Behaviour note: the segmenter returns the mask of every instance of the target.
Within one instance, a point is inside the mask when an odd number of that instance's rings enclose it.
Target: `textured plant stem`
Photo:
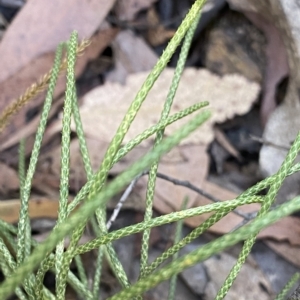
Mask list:
[[[73,32],[68,42],[67,53],[68,62],[67,67],[67,79],[65,96],[64,109],[62,123],[61,157],[60,191],[60,195],[58,217],[56,226],[62,223],[67,217],[67,213],[69,190],[70,155],[70,141],[71,127],[72,103],[75,97],[74,93],[75,89],[75,65],[76,59],[77,37],[77,33]],[[65,300],[65,293],[67,277],[67,271],[63,265],[64,239],[58,243],[56,250],[56,261],[55,265],[56,273],[56,295],[58,300]]]
[[[276,173],[275,178],[270,187],[268,194],[264,197],[265,199],[258,214],[256,218],[262,218],[268,211],[273,203],[278,192],[285,178],[287,177],[300,148],[300,134],[298,134],[292,146],[280,168],[278,172]],[[230,272],[223,285],[217,295],[216,299],[219,300],[223,299],[232,285],[251,250],[254,243],[259,232],[256,232],[246,240],[239,256],[237,262]]]
[[[210,117],[210,113],[205,111],[195,117],[185,125],[180,128],[174,135],[165,139],[155,150],[151,151],[135,163],[126,171],[121,174],[112,182],[103,189],[99,195],[98,193],[89,201],[87,201],[72,215],[68,219],[58,226],[56,230],[51,232],[47,239],[36,247],[31,255],[21,266],[17,268],[13,275],[5,280],[0,286],[0,293],[3,298],[8,297],[14,290],[24,279],[28,273],[32,272],[35,267],[43,260],[46,254],[53,250],[53,249],[61,239],[74,230],[74,228],[80,224],[85,223],[88,218],[92,216],[96,208],[100,205],[104,205],[110,198],[121,190],[125,186],[130,183],[133,178],[147,168],[163,154],[167,152],[180,142],[186,136],[197,128]]]
[[[177,274],[176,274],[171,277],[170,282],[168,298],[168,300],[173,300],[175,299],[175,295],[177,279]],[[174,241],[174,245],[178,243],[180,241],[182,233],[183,221],[184,220],[181,220],[177,222],[176,228]],[[188,202],[188,198],[186,197],[183,202],[181,209],[182,210],[186,209]],[[179,252],[178,251],[173,254],[172,261],[174,261],[178,258],[179,254]]]
[[[180,54],[179,59],[177,63],[172,81],[164,106],[162,113],[159,122],[165,121],[168,117],[177,90],[187,57],[195,30],[199,21],[200,17],[200,12],[198,12],[188,30],[184,39]],[[158,168],[158,161],[151,166],[149,173],[146,194],[146,205],[144,217],[144,221],[149,221],[152,217],[153,204],[154,198],[155,186]],[[150,234],[150,230],[148,229],[143,232],[142,240],[141,253],[140,273],[140,277],[143,277],[143,273],[148,263],[148,251]],[[164,133],[164,129],[157,131],[154,146],[155,147],[161,142]]]
[[[282,205],[276,209],[268,213],[262,218],[258,218],[249,224],[241,228],[234,232],[225,235],[195,250],[164,267],[158,270],[154,273],[139,280],[137,283],[113,296],[108,300],[129,299],[137,295],[140,295],[163,281],[168,279],[172,276],[204,260],[217,253],[218,253],[235,244],[250,237],[264,228],[272,224],[282,218],[300,209],[300,197],[296,197],[296,198]]]
[[[18,224],[17,247],[17,265],[19,265],[24,261],[25,255],[25,246],[29,242],[26,240],[27,236],[26,231],[30,230],[29,226],[28,213],[28,204],[31,190],[31,186],[32,180],[36,167],[36,165],[40,150],[44,131],[45,131],[46,124],[52,101],[54,89],[55,87],[58,75],[58,69],[61,58],[62,52],[62,45],[60,45],[57,50],[55,59],[54,66],[51,73],[52,75],[50,80],[49,87],[44,104],[40,121],[37,131],[31,156],[28,169],[24,183],[21,201],[21,206],[19,220]]]
[[[300,277],[300,273],[295,273],[290,279],[286,285],[282,290],[276,297],[275,300],[282,300],[286,299],[286,297],[291,288],[292,288],[299,279]],[[297,290],[287,299],[290,300],[295,300],[299,299],[300,295],[300,294]]]

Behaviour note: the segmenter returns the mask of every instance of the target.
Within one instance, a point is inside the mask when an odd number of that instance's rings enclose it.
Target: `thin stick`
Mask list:
[[[175,185],[183,186],[191,190],[192,190],[208,199],[214,202],[221,202],[221,201],[210,194],[192,184],[188,181],[176,179],[161,173],[157,173],[157,177],[170,182],[174,184]],[[245,220],[249,220],[253,219],[253,213],[250,213],[246,214],[237,210],[233,210],[233,213],[245,219]]]
[[[123,194],[120,199],[114,210],[112,215],[106,225],[107,229],[108,230],[109,230],[113,222],[115,222],[116,219],[123,205],[129,196],[137,182],[142,176],[146,174],[147,173],[142,173],[133,179]]]

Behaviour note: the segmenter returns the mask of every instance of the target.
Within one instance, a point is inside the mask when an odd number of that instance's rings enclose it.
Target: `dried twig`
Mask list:
[[[223,202],[210,194],[192,184],[188,181],[184,181],[176,179],[161,173],[157,173],[157,177],[162,178],[160,179],[166,180],[173,183],[173,184],[183,186],[192,190],[201,195],[214,202]],[[246,220],[251,220],[253,217],[253,213],[247,214],[241,212],[237,210],[233,210],[232,212]]]
[[[260,143],[264,145],[271,146],[275,148],[277,148],[283,150],[289,151],[291,149],[287,146],[281,145],[276,144],[272,142],[256,136],[252,135],[250,135],[250,137],[251,139]]]
[[[106,225],[107,229],[108,230],[109,230],[112,224],[116,219],[124,203],[127,199],[132,191],[137,182],[144,174],[145,173],[142,173],[139,175],[131,181],[131,182],[121,197],[113,212],[113,213],[110,218]]]
[[[214,202],[222,202],[210,194],[199,188],[187,181],[180,180],[158,172],[157,177],[170,182],[176,185],[183,186],[189,189],[194,191],[200,195]],[[119,201],[114,210],[112,215],[107,223],[107,229],[109,229],[114,221],[115,221],[124,203],[127,199],[132,191],[138,180],[145,175],[149,175],[147,170],[139,175],[134,179],[131,182],[121,197]],[[232,212],[237,215],[245,219],[236,227],[238,228],[244,224],[256,217],[257,212],[247,213],[240,212],[239,210],[233,210]]]

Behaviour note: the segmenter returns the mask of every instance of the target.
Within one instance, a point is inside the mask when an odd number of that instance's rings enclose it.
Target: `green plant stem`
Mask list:
[[[12,272],[15,268],[16,266],[15,262],[12,257],[3,240],[0,237],[0,264],[1,270],[6,277],[10,276]],[[16,295],[22,300],[26,300],[28,299],[26,295],[24,293],[21,288],[17,287],[15,291]]]
[[[286,285],[282,290],[276,297],[275,300],[282,300],[286,299],[286,297],[288,293],[290,290],[300,278],[300,273],[295,273],[290,279]],[[289,298],[288,300],[293,300],[293,298]]]
[[[78,247],[73,255],[78,255],[86,253],[107,243],[142,231],[147,228],[151,228],[174,222],[198,215],[214,211],[216,211],[216,213],[208,219],[200,226],[192,231],[191,233],[180,242],[169,249],[154,261],[151,265],[147,267],[145,273],[149,274],[166,259],[176,252],[176,248],[180,249],[188,243],[190,242],[215,223],[223,216],[240,205],[250,204],[261,200],[260,198],[250,198],[250,197],[240,202],[238,199],[226,201],[219,203],[215,203],[202,207],[188,209],[155,218],[147,222],[143,222],[117,230],[97,238],[89,242]],[[48,260],[45,269],[46,271],[50,269],[54,266],[54,256],[52,259]],[[39,272],[37,276],[38,279]]]
[[[21,204],[20,215],[18,224],[17,249],[17,265],[20,265],[24,260],[25,254],[25,250],[28,246],[27,236],[26,231],[30,230],[29,226],[28,213],[28,205],[31,189],[31,185],[33,176],[35,171],[43,136],[52,102],[53,94],[57,79],[59,70],[59,64],[61,60],[62,50],[62,45],[59,45],[57,51],[55,58],[54,66],[51,72],[52,74],[49,84],[49,88],[46,97],[41,116],[39,125],[37,131],[26,177],[23,188],[23,199],[21,199]]]
[[[167,224],[198,215],[215,211],[221,214],[223,210],[225,211],[235,209],[237,206],[242,205],[249,204],[261,201],[261,198],[254,198],[249,197],[249,198],[243,200],[243,202],[237,199],[214,203],[201,207],[192,208],[177,212],[175,212],[152,219],[146,222],[145,221],[134,225],[129,226],[107,234],[97,238],[78,247],[75,254],[82,254],[102,245],[127,236],[133,234],[140,232],[146,229]],[[218,214],[215,218],[211,218],[210,222],[217,218]],[[205,226],[209,226],[206,223]]]
[[[172,276],[170,280],[170,285],[169,289],[168,300],[173,300],[175,299],[175,295],[177,278],[177,274],[176,274]],[[175,236],[174,241],[174,245],[179,243],[182,234],[183,220],[181,220],[177,222]],[[186,209],[188,201],[188,198],[186,197],[183,202],[181,209],[182,210]],[[178,258],[179,254],[179,252],[176,252],[173,254],[172,261],[174,261]]]
[[[68,216],[67,212],[69,191],[70,154],[70,141],[71,127],[72,103],[75,97],[74,93],[75,91],[75,67],[77,43],[77,33],[73,32],[68,43],[67,52],[68,63],[67,68],[67,78],[62,125],[61,155],[60,193],[58,217],[56,226],[62,223]],[[63,265],[64,249],[64,239],[58,243],[56,250],[56,261],[55,265],[56,271],[56,295],[58,300],[64,300],[66,286],[68,267]]]
[[[209,228],[216,223],[230,212],[234,209],[233,208],[227,209],[224,208],[217,211],[210,217],[198,227],[193,230],[193,231],[180,241],[172,246],[156,258],[150,265],[146,267],[144,271],[144,275],[146,276],[150,274],[156,269],[158,268],[160,264],[161,264],[171,256],[178,251],[198,237]]]
[[[106,180],[109,171],[112,166],[113,160],[127,132],[139,109],[146,97],[149,91],[165,67],[183,38],[186,32],[198,14],[205,1],[203,0],[197,0],[186,17],[183,21],[155,66],[145,81],[129,108],[107,150],[100,168],[95,175],[95,180],[91,183],[90,192],[87,199],[88,202],[101,190]],[[113,248],[109,243],[106,247],[109,255],[111,256],[110,259],[113,263],[114,272],[120,282],[124,286],[128,286],[129,284],[127,277],[122,267],[117,258]],[[100,229],[104,234],[106,231],[106,226],[105,207],[100,205],[96,211],[96,214]],[[79,239],[84,229],[81,227],[74,231],[72,238],[75,244]]]
[[[204,107],[208,105],[208,102],[203,102],[194,105],[180,112],[175,114],[167,119],[165,122],[161,122],[151,127],[140,134],[137,137],[130,141],[118,151],[113,161],[113,165],[119,161],[123,157],[136,146],[159,130],[160,130],[171,124],[176,121],[194,112],[199,109]],[[94,174],[91,180],[90,180],[83,186],[74,199],[69,205],[68,210],[69,215],[87,195],[89,192],[92,185],[93,180],[95,180],[95,176]]]
[[[164,153],[168,152],[172,148],[191,132],[197,128],[210,117],[210,113],[205,111],[195,117],[172,136],[166,138],[155,150],[151,151],[135,163],[126,171],[121,174],[112,182],[103,189],[102,192],[83,204],[78,210],[65,221],[57,227],[55,231],[51,232],[47,239],[36,247],[30,257],[18,268],[16,270],[13,275],[5,280],[0,286],[0,293],[3,298],[8,297],[14,290],[25,278],[27,273],[32,271],[56,245],[58,241],[59,241],[72,231],[79,224],[85,223],[88,218],[92,216],[95,210],[99,205],[103,205],[113,196],[117,193],[125,186],[130,183],[133,178],[146,169]]]
[[[275,175],[275,179],[272,183],[263,203],[259,212],[256,218],[260,218],[264,216],[270,208],[275,199],[276,195],[281,187],[282,183],[287,176],[299,151],[300,147],[300,134],[298,134],[291,148],[286,157],[279,170]],[[237,262],[230,272],[223,285],[217,295],[216,299],[219,300],[223,299],[232,285],[251,250],[256,238],[258,232],[256,232],[246,240],[244,244],[241,252],[238,258]]]
[[[187,57],[195,30],[199,21],[200,17],[200,13],[198,13],[188,30],[184,39],[179,58],[178,62],[176,66],[170,89],[169,90],[160,119],[160,122],[164,121],[168,118],[175,95],[177,90]],[[147,185],[146,198],[146,206],[145,210],[144,219],[147,223],[152,217],[152,214],[154,197],[156,178],[158,167],[158,160],[150,167]],[[141,255],[141,264],[140,271],[141,277],[143,277],[143,273],[148,263],[148,250],[150,234],[150,230],[148,229],[143,232],[142,240]],[[154,148],[161,142],[164,133],[164,129],[162,129],[158,131],[157,130]]]
[[[264,218],[257,218],[249,224],[231,233],[229,233],[195,250],[171,263],[148,276],[141,279],[135,284],[111,297],[109,300],[126,299],[130,299],[136,295],[140,295],[163,281],[168,279],[172,276],[204,260],[217,253],[218,253],[235,244],[250,237],[261,230],[277,221],[283,217],[291,214],[300,209],[300,197],[297,197],[287,203],[282,204],[282,205],[274,210],[267,213]]]

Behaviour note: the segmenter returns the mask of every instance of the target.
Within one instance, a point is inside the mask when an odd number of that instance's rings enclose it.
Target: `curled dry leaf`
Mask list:
[[[300,259],[299,254],[300,248],[300,244],[296,245],[291,245],[291,244],[287,242],[270,240],[266,240],[265,242],[269,248],[270,247],[273,250],[278,254],[296,266],[300,268]]]
[[[213,74],[206,70],[198,70],[191,68],[187,68],[183,73],[181,80],[174,102],[173,108],[171,114],[177,112],[189,106],[202,101],[210,101],[209,107],[212,112],[212,118],[208,121],[198,130],[183,141],[182,144],[195,143],[204,145],[208,145],[213,139],[213,124],[227,120],[237,115],[246,113],[257,98],[259,90],[259,85],[249,81],[238,75],[229,75],[221,78]],[[109,141],[116,131],[132,100],[133,100],[144,81],[148,73],[137,73],[129,76],[125,86],[115,83],[108,83],[93,90],[85,95],[82,106],[80,109],[85,132],[89,136],[100,137],[104,140]],[[168,86],[170,86],[174,70],[170,69],[166,69],[157,81],[150,92],[147,99],[143,104],[124,141],[128,141],[150,126],[157,123],[163,107],[163,100],[166,99]],[[174,123],[166,129],[166,134],[169,135],[175,130],[180,128],[191,116]]]

